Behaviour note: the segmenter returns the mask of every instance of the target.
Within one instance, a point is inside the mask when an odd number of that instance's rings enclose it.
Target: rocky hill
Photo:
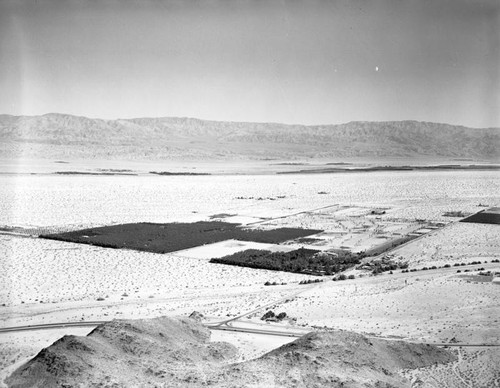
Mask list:
[[[434,157],[472,158],[495,159],[500,157],[500,132],[499,128],[475,129],[452,125],[412,121],[390,122],[351,122],[346,124],[311,126],[268,123],[246,123],[209,121],[187,118],[149,118],[105,120],[59,114],[47,114],[42,116],[18,116],[0,115],[0,156],[9,158],[18,156],[52,158],[122,158],[152,160],[179,158],[202,159],[287,159],[317,157]]]
[[[199,387],[203,386],[226,387],[410,387],[410,382],[397,373],[403,369],[412,369],[453,361],[457,358],[450,352],[432,346],[377,339],[369,339],[359,334],[343,331],[311,333],[254,360],[233,364],[238,350],[226,343],[210,342],[210,331],[196,321],[186,318],[169,318],[163,317],[149,320],[115,321],[99,326],[86,337],[65,336],[41,352],[7,379],[8,387],[147,387],[162,386]]]

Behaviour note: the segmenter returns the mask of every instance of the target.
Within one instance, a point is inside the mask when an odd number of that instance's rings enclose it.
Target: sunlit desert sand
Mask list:
[[[457,273],[455,267],[434,270],[371,276],[364,270],[351,270],[357,279],[337,282],[323,276],[324,283],[300,285],[301,280],[315,278],[308,275],[245,268],[209,263],[209,259],[251,248],[277,250],[280,246],[230,240],[169,254],[160,254],[106,248],[25,237],[7,233],[0,236],[1,262],[0,320],[3,326],[86,320],[108,320],[116,318],[141,318],[165,315],[187,315],[196,310],[205,315],[207,321],[215,321],[241,314],[269,303],[269,307],[240,320],[249,324],[266,324],[259,319],[267,309],[288,314],[284,327],[314,330],[318,328],[352,330],[371,335],[437,343],[448,342],[500,343],[498,294],[500,287],[493,281],[475,281],[480,269],[500,271],[499,265],[492,262],[500,251],[498,225],[463,224],[442,215],[447,211],[477,212],[479,204],[496,204],[500,187],[497,173],[373,173],[363,175],[281,176],[119,177],[1,176],[0,195],[15,206],[2,209],[0,223],[34,234],[125,222],[164,222],[209,220],[218,215],[222,221],[239,221],[252,227],[269,228],[284,226],[329,229],[316,249],[325,249],[332,245],[352,245],[364,250],[382,239],[374,235],[376,226],[383,225],[377,231],[387,238],[407,229],[418,230],[424,220],[444,225],[435,230],[424,230],[423,235],[391,252],[417,269],[427,266],[481,261],[481,265],[467,266],[470,273]],[[64,333],[88,329],[57,329],[38,336],[31,332],[0,336],[4,374]],[[214,338],[225,338],[241,347],[240,360],[253,358],[290,339],[270,341],[257,335],[214,332]],[[479,349],[462,352],[473,362],[481,363],[494,355],[495,349]],[[305,244],[282,244],[282,250],[289,250]],[[369,215],[371,209],[385,209],[385,214]],[[297,292],[303,293],[287,301],[280,300]],[[277,282],[277,286],[263,286],[266,281]],[[335,230],[345,234],[338,240]],[[462,363],[468,371],[472,364]],[[422,379],[429,374],[422,370]]]

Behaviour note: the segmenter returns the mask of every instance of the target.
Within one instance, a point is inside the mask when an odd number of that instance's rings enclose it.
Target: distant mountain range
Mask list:
[[[84,158],[127,158],[135,160],[190,159],[282,159],[370,157],[374,158],[393,157],[441,157],[497,160],[500,156],[500,128],[477,129],[438,123],[410,121],[368,122],[353,122],[337,125],[322,125],[312,126],[269,123],[224,122],[202,120],[190,118],[148,118],[105,120],[61,114],[48,114],[40,116],[22,116],[0,115],[0,157]]]

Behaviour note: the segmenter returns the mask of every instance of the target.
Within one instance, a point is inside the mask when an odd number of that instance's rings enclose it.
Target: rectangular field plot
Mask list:
[[[254,229],[244,229],[238,224],[212,221],[212,222],[201,221],[194,223],[171,223],[167,224],[145,223],[137,223],[108,226],[81,230],[64,233],[49,234],[39,236],[42,238],[94,245],[112,248],[124,248],[157,253],[168,253],[231,239],[271,244],[277,244],[285,241],[318,233],[323,230],[311,230],[296,228],[282,228],[266,230]]]
[[[392,217],[392,208],[386,207],[337,206],[325,210],[301,213],[287,218],[272,220],[261,223],[260,227],[298,227],[314,229],[324,229],[324,232],[312,236],[286,241],[286,245],[299,245],[305,248],[324,250],[336,249],[347,250],[357,253],[364,252],[371,255],[377,254],[414,238],[430,232],[435,229],[433,222],[427,222],[412,220],[397,220]]]
[[[301,248],[286,252],[281,251],[273,252],[265,250],[251,249],[236,253],[220,258],[214,258],[210,260],[210,263],[222,264],[245,267],[299,273],[304,273],[314,275],[331,275],[337,272],[343,271],[355,265],[360,263],[360,256],[344,251],[332,252],[328,253],[309,249]]]
[[[460,221],[462,222],[478,223],[487,224],[500,224],[500,208],[495,207],[477,213],[471,216]]]
[[[246,250],[251,249],[265,250],[272,252],[280,251],[287,252],[295,249],[295,247],[282,245],[262,243],[249,241],[228,240],[219,242],[196,247],[180,251],[173,252],[170,254],[177,256],[190,258],[205,259],[217,258],[229,255]]]

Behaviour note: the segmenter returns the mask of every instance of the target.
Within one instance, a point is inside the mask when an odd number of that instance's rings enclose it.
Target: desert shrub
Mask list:
[[[463,211],[448,211],[444,213],[443,216],[448,217],[455,217],[460,218],[469,216],[470,214],[462,212]]]
[[[442,267],[445,268],[450,268],[450,264],[446,264]]]
[[[286,318],[287,314],[284,312],[282,312],[280,313],[275,317],[279,320],[282,320]]]
[[[266,281],[264,284],[264,286],[274,286],[281,285],[275,281],[275,282]],[[281,283],[283,285],[287,283]]]
[[[348,279],[353,280],[351,279],[355,279],[355,275],[352,274],[348,276]]]
[[[454,263],[453,266],[458,267],[456,266],[460,266],[460,263]]]
[[[275,317],[275,313],[271,310],[267,311],[261,318],[261,320],[265,320],[270,318],[274,318]]]
[[[310,279],[306,280],[303,280],[298,283],[301,284],[310,284],[314,283],[323,282],[323,280],[319,279],[314,279],[316,280]]]
[[[431,269],[437,269],[437,267],[436,266],[432,266],[432,267],[429,268]]]
[[[95,300],[99,301],[103,301],[106,299],[102,297],[99,297]]]
[[[457,270],[457,273],[461,273],[462,271],[461,270]]]
[[[347,279],[346,275],[345,274],[341,274],[337,277],[339,278],[337,279],[342,281]]]

